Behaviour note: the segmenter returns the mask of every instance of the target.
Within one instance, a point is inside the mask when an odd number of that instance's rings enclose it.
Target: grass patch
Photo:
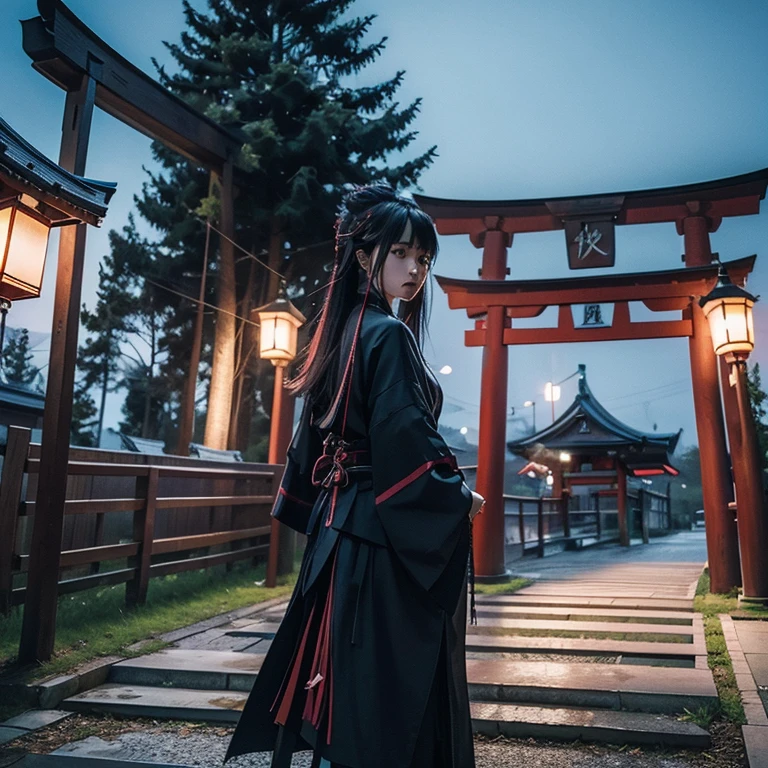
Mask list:
[[[164,645],[157,635],[192,624],[215,615],[290,594],[295,576],[283,578],[275,589],[268,589],[261,584],[265,568],[241,564],[227,571],[224,565],[202,571],[188,572],[151,580],[146,604],[131,610],[125,607],[125,586],[121,585],[99,588],[61,597],[58,604],[56,643],[52,659],[33,671],[35,677],[60,674],[96,658],[113,655],[136,655],[157,650]],[[12,664],[17,653],[22,623],[22,612],[19,607],[8,617],[0,619],[0,665]],[[132,654],[126,647],[146,638],[151,641]]]
[[[520,577],[513,577],[508,581],[495,584],[475,583],[475,591],[477,595],[503,595],[512,594],[525,587],[529,586],[535,582],[532,579]]]
[[[737,725],[743,725],[746,720],[730,657],[728,652],[719,617],[720,614],[728,614],[736,618],[768,619],[768,610],[762,607],[745,604],[739,606],[736,589],[727,594],[710,594],[710,577],[706,568],[698,581],[693,609],[702,614],[708,658],[708,666],[712,672],[719,699],[719,711],[709,713],[709,722],[719,716]]]

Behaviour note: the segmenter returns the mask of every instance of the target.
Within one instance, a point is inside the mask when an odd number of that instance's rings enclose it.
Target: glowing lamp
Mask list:
[[[307,320],[285,295],[285,284],[281,283],[278,296],[274,301],[255,310],[254,313],[258,315],[260,326],[260,358],[270,360],[275,367],[285,367],[296,357],[298,329]]]
[[[561,389],[559,385],[556,385],[551,382],[547,382],[545,386],[544,397],[547,402],[555,402],[559,400],[561,396]]]
[[[51,222],[34,209],[38,202],[27,195],[23,194],[0,202],[0,297],[9,301],[40,297]]]
[[[700,299],[700,304],[708,321],[716,355],[727,357],[727,361],[746,360],[754,347],[754,326],[752,309],[757,298],[742,288],[732,283],[728,275],[721,265],[717,283],[710,293]]]
[[[571,454],[567,452],[564,451],[560,453],[559,458],[562,463],[566,463],[570,462],[571,458]]]

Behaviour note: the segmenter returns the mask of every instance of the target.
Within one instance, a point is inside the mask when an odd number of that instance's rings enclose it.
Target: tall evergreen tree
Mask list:
[[[351,77],[380,56],[386,41],[365,42],[375,17],[345,18],[354,0],[208,0],[208,13],[198,12],[185,0],[184,9],[187,25],[179,43],[166,44],[179,69],[171,75],[158,66],[161,83],[208,115],[242,134],[243,145],[237,171],[236,242],[263,257],[274,271],[288,276],[299,299],[327,277],[321,266],[331,258],[330,232],[343,185],[385,178],[397,185],[413,185],[435,156],[435,147],[396,167],[385,167],[391,156],[409,147],[417,135],[411,126],[419,110],[419,99],[402,108],[393,100],[405,73],[400,72],[379,85],[357,88],[350,85]],[[206,174],[157,144],[154,151],[164,170],[151,176],[138,203],[141,214],[161,232],[165,259],[159,270],[199,269],[202,259],[204,227],[190,216],[191,210],[218,221],[217,195],[210,195]],[[228,349],[226,359],[218,357],[211,373],[206,443],[222,448],[231,414],[216,411],[219,404],[229,401],[216,393],[233,389],[237,372],[240,396],[232,411],[253,402],[260,366],[254,359],[254,336],[227,314],[217,313],[214,344],[218,350]],[[251,308],[274,297],[277,291],[277,275],[267,276],[259,266],[253,273],[247,259],[236,266],[231,250],[220,249],[216,303],[220,308],[235,307],[246,318]],[[173,330],[183,351],[189,349],[191,305]],[[230,431],[230,445],[243,448],[243,436]],[[325,245],[316,250],[306,246],[324,241]],[[183,364],[171,362],[171,367],[183,370]]]
[[[31,363],[33,356],[31,348],[28,329],[22,328],[7,333],[2,355],[3,371],[6,379],[9,383],[28,388],[42,391],[42,379],[39,368]]]
[[[132,317],[139,309],[135,293],[136,277],[124,245],[133,228],[133,221],[129,221],[129,225],[123,229],[129,234],[127,239],[113,230],[109,234],[111,253],[104,257],[99,267],[99,282],[95,307],[91,312],[84,305],[81,314],[81,323],[87,334],[84,344],[80,346],[78,353],[78,367],[83,376],[82,386],[86,391],[97,387],[100,393],[96,433],[97,444],[101,437],[107,393],[120,387],[119,375],[124,347],[133,328]]]
[[[768,397],[762,387],[760,368],[759,364],[755,363],[748,372],[747,385],[752,417],[756,427],[762,470],[768,469],[768,424],[766,424],[767,412],[765,402]]]
[[[70,433],[70,440],[72,445],[88,447],[96,447],[99,443],[96,434],[96,429],[99,422],[97,416],[98,410],[89,392],[89,387],[82,378],[74,384],[72,418]]]

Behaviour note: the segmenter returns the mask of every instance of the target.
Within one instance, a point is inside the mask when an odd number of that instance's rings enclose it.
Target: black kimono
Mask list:
[[[410,328],[393,316],[387,303],[373,292],[360,319],[361,303],[348,322],[341,349],[353,348],[350,395],[345,415],[340,413],[328,429],[319,429],[307,404],[287,455],[286,469],[273,513],[279,521],[309,536],[296,588],[247,702],[226,756],[274,749],[279,725],[299,736],[295,750],[312,748],[333,764],[355,768],[474,768],[474,759],[465,666],[466,579],[470,542],[471,494],[451,452],[436,429],[442,397],[434,377],[426,371]]]

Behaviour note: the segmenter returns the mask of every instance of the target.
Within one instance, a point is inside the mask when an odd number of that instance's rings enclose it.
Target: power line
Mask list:
[[[171,288],[145,276],[142,278],[147,282],[161,289],[186,299],[193,303],[214,309],[215,311],[224,313],[255,327],[260,327],[260,324],[256,322],[232,312],[223,309],[217,306]]]
[[[643,394],[668,389],[672,387],[679,387],[682,383],[687,385],[688,381],[687,379],[681,379],[669,383],[627,394],[621,395],[603,400],[604,403],[611,402],[637,396]]]

